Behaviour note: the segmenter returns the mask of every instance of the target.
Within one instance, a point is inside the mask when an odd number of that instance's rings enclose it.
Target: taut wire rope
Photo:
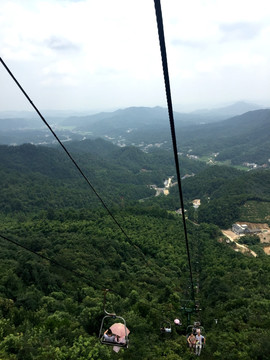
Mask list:
[[[0,61],[11,77],[24,95],[32,106],[41,119],[49,129],[53,135],[56,139],[72,162],[79,172],[100,201],[110,216],[129,242],[140,254],[143,258],[144,260],[147,264],[149,266],[146,260],[145,256],[142,251],[137,245],[133,244],[133,243],[123,228],[114,216],[103,200],[82,170],[81,169],[70,153],[45,119],[41,113],[30,98],[29,96],[20,84],[2,58],[0,56]]]
[[[194,287],[193,280],[191,261],[189,246],[186,223],[184,207],[183,195],[181,181],[179,161],[178,156],[176,136],[175,129],[173,109],[171,93],[170,85],[170,81],[168,67],[167,56],[165,40],[163,23],[161,5],[159,0],[154,0],[156,15],[161,55],[165,87],[167,102],[170,124],[172,140],[174,156],[177,176],[179,196],[180,198],[180,207],[181,205],[183,223],[185,239],[188,261],[190,277],[191,287],[191,296],[193,301],[195,301]]]

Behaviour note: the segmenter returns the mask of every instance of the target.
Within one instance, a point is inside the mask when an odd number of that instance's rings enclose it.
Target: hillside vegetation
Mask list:
[[[2,231],[25,246],[81,274],[82,278],[37,257],[2,240],[1,267],[1,309],[2,313],[0,354],[2,359],[115,359],[117,354],[99,344],[97,337],[102,316],[103,288],[112,288],[118,295],[110,294],[108,306],[125,318],[131,332],[129,349],[118,354],[116,358],[129,359],[184,359],[190,359],[185,343],[185,316],[179,312],[184,300],[189,297],[187,262],[184,245],[183,232],[179,219],[150,209],[138,215],[135,208],[133,212],[121,211],[115,214],[132,239],[131,244],[121,235],[108,216],[102,212],[71,211],[67,212],[61,211],[37,214],[26,219],[2,218]],[[211,226],[194,227],[189,224],[189,236],[192,247],[192,264],[198,266],[200,291],[197,296],[203,309],[200,315],[203,324],[207,331],[207,345],[201,357],[207,359],[267,359],[265,352],[265,342],[253,341],[269,336],[269,262],[267,256],[256,259],[246,258],[217,242],[218,229]],[[159,327],[164,318],[172,321],[176,317],[182,317],[183,328],[174,328],[171,337],[163,338],[159,333]],[[218,319],[217,326],[214,319]]]
[[[146,154],[135,148],[118,148],[99,140],[87,143],[71,143],[69,149],[109,205],[111,211],[128,236],[126,237],[83,182],[59,149],[25,145],[18,147],[1,146],[1,200],[0,221],[1,225],[0,282],[0,358],[4,360],[102,360],[116,359],[147,360],[187,360],[194,357],[186,346],[187,315],[180,310],[191,297],[189,272],[182,219],[172,211],[177,205],[177,188],[173,187],[169,196],[154,198],[152,191],[145,186],[151,181],[162,182],[168,176],[173,175],[173,161],[168,159],[168,153],[162,151]],[[201,213],[192,214],[207,217],[198,225],[186,220],[196,297],[201,310],[199,314],[192,314],[191,321],[200,320],[206,331],[206,346],[201,355],[201,359],[248,360],[268,360],[269,344],[265,339],[269,338],[270,276],[269,256],[262,254],[254,258],[237,253],[223,242],[219,228],[213,224],[219,215],[227,221],[235,215],[229,205],[225,207],[226,202],[247,201],[268,201],[269,171],[243,173],[232,168],[210,167],[187,159],[183,164],[184,173],[195,172],[195,176],[183,180],[185,198],[191,199],[198,194],[203,200]],[[130,347],[117,353],[99,343],[98,334],[103,314],[103,293],[106,288],[112,289],[107,298],[107,307],[126,319],[130,334]],[[160,334],[160,324],[166,319],[172,323],[172,335]],[[179,328],[173,325],[174,318],[182,318],[183,325]],[[142,197],[151,197],[142,202],[137,201]]]
[[[199,172],[196,176],[192,176],[183,180],[182,183],[184,197],[188,218],[200,223],[212,223],[222,228],[229,228],[236,221],[246,221],[251,218],[259,222],[270,222],[267,210],[270,205],[270,198],[269,194],[270,182],[270,170],[265,170],[251,171],[249,172],[237,170],[231,167],[221,166],[209,166]],[[178,191],[177,187],[173,187],[170,191],[170,195],[166,197],[152,198],[147,200],[146,204],[156,204],[168,210],[175,210],[179,208],[180,204]],[[193,209],[192,202],[195,199],[201,199],[201,206],[196,210]],[[249,202],[253,203],[253,208],[248,211]]]
[[[224,108],[194,112],[189,114],[179,113],[174,114],[179,151],[185,155],[193,155],[198,156],[202,159],[215,156],[215,160],[239,166],[245,163],[269,166],[269,157],[270,143],[268,134],[270,129],[270,109],[258,109],[256,105],[241,103]],[[121,109],[114,112],[102,113],[85,116],[72,116],[67,118],[49,117],[48,121],[52,127],[57,129],[57,133],[62,141],[67,142],[77,140],[103,138],[121,146],[135,146],[149,152],[155,149],[172,150],[167,109],[163,108],[132,107],[125,109]],[[49,145],[54,144],[55,140],[49,130],[44,128],[43,123],[33,115],[33,119],[23,118],[0,118],[0,144],[22,144],[28,142]]]
[[[92,208],[100,205],[98,199],[85,183],[72,163],[60,149],[50,148],[27,144],[17,147],[0,145],[0,171],[3,191],[0,201],[1,207],[3,212],[18,211],[28,212],[41,209],[69,207],[79,208],[84,207]],[[173,157],[165,151],[146,154],[134,147],[120,148],[102,140],[73,143],[69,148],[72,155],[98,193],[105,197],[108,204],[120,204],[123,200],[128,201],[137,200],[155,195],[154,190],[150,189],[147,185],[156,184],[161,187],[165,179],[175,174]],[[183,165],[185,171],[196,173],[206,166],[187,159]]]

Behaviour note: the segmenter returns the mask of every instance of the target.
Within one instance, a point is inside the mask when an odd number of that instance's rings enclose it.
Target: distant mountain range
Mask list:
[[[76,130],[91,131],[95,134],[104,135],[104,131],[110,132],[121,131],[132,131],[133,128],[137,130],[143,127],[151,127],[155,126],[164,127],[168,127],[168,111],[166,108],[158,107],[151,108],[145,107],[129,107],[131,108],[122,109],[112,112],[105,112],[83,117],[72,117],[65,119],[61,122],[61,125],[68,126],[74,126]],[[174,112],[174,119],[178,126],[187,126],[200,123],[210,123],[218,121],[253,110],[256,110],[262,108],[260,106],[243,102],[239,102],[229,106],[217,109],[207,110],[200,110],[190,113],[184,113]]]
[[[95,114],[85,115],[79,114],[75,112],[70,116],[73,112],[53,111],[44,111],[44,115],[50,124],[63,127],[67,126],[82,130],[102,132],[106,130],[135,128],[143,126],[162,125],[167,126],[168,118],[168,113],[167,109],[158,106],[153,108],[145,107],[130,107],[125,109],[121,109],[111,112],[103,112]],[[175,121],[179,124],[184,126],[204,122],[208,123],[218,121],[233,116],[242,114],[249,111],[261,109],[261,106],[244,102],[238,102],[229,106],[216,109],[207,109],[199,110],[189,113],[184,113],[174,112]],[[0,131],[4,131],[24,129],[39,129],[45,126],[38,115],[33,112],[21,111],[23,112],[9,111],[0,112]]]
[[[230,160],[235,164],[240,164],[244,162],[255,162],[261,164],[268,162],[270,145],[268,138],[270,123],[270,109],[253,110],[259,106],[249,103],[239,102],[227,107],[209,110],[202,110],[187,114],[178,112],[174,113],[176,129],[179,147],[179,152],[187,153],[201,156],[218,152],[217,159],[222,160]],[[148,152],[155,148],[160,148],[171,151],[171,141],[170,128],[167,109],[159,107],[150,108],[144,107],[131,107],[111,112],[105,112],[87,116],[53,117],[46,119],[63,142],[78,140],[101,138],[106,139],[122,147],[132,145]],[[17,144],[27,143],[51,145],[57,141],[38,118],[33,119],[29,118],[0,118],[0,144]]]
[[[240,101],[231,105],[224,107],[213,109],[206,109],[198,110],[191,113],[193,114],[204,115],[206,116],[221,117],[223,116],[227,118],[232,117],[237,115],[241,115],[247,112],[262,109],[263,107],[259,105],[245,102],[244,101]]]
[[[0,145],[0,173],[2,189],[0,203],[2,211],[12,211],[32,209],[47,209],[53,206],[83,206],[89,208],[98,206],[99,201],[95,195],[87,186],[70,160],[59,146],[51,148],[43,146],[37,146],[29,144],[25,144],[18,146]],[[167,177],[175,175],[175,168],[173,156],[170,152],[160,150],[151,154],[147,154],[135,147],[128,147],[120,148],[107,141],[99,139],[70,142],[67,147],[75,160],[98,193],[106,195],[106,203],[115,204],[121,202],[121,196],[127,200],[136,201],[143,198],[154,197],[155,191],[148,186],[155,183],[161,187]],[[200,162],[195,162],[185,158],[181,166],[183,173],[198,173],[207,166]]]

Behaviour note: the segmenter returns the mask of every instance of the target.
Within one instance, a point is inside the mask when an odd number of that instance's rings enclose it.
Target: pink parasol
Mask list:
[[[110,328],[112,332],[114,335],[118,335],[120,338],[124,338],[126,335],[127,333],[127,336],[130,332],[128,328],[126,328],[125,324],[121,323],[114,323]]]

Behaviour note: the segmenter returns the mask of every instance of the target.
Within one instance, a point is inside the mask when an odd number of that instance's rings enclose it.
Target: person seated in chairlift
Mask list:
[[[112,333],[111,329],[108,329],[105,331],[103,336],[105,341],[110,342],[116,342],[118,341],[118,337]]]
[[[200,356],[202,347],[205,343],[205,337],[201,335],[200,330],[199,328],[196,336],[196,355]]]
[[[126,344],[126,338],[125,337],[121,337],[117,336],[117,342],[120,344]]]
[[[162,331],[160,332],[167,333],[171,333],[171,328],[166,327],[162,327],[160,330]]]
[[[196,338],[194,334],[192,332],[187,339],[189,346],[189,347],[191,351],[195,351],[196,342]]]

